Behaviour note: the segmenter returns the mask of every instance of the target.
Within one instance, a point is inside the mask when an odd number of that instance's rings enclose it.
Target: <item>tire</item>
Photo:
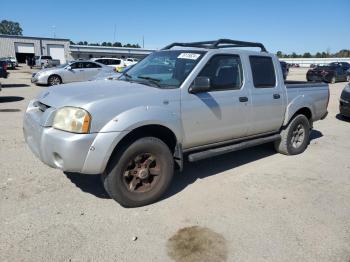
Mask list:
[[[174,161],[171,151],[165,143],[159,139],[154,137],[144,137],[123,146],[113,155],[102,177],[103,184],[108,194],[121,205],[125,207],[137,207],[147,205],[159,200],[170,184],[174,173]]]
[[[346,78],[346,82],[349,82],[350,80],[350,75],[347,75]]]
[[[62,80],[60,76],[56,75],[51,75],[48,79],[48,85],[52,86],[53,85],[57,85],[62,84]]]
[[[336,78],[334,77],[332,77],[330,83],[333,84],[336,82]]]
[[[289,155],[295,155],[304,152],[307,147],[309,143],[310,137],[310,124],[308,120],[305,115],[296,115],[290,122],[287,127],[280,132],[281,136],[281,140],[276,141],[274,145],[276,151],[282,154]]]

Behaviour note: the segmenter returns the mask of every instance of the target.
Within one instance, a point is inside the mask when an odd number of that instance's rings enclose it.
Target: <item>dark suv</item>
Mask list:
[[[330,65],[332,64],[324,66],[319,66],[313,69],[308,70],[307,74],[306,75],[307,81],[325,82],[332,83],[343,81],[350,81],[350,72],[345,70],[339,65]]]

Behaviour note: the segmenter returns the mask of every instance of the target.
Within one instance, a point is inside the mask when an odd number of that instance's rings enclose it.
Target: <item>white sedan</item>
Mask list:
[[[115,71],[114,69],[103,64],[97,62],[89,61],[75,61],[60,66],[55,68],[44,69],[38,72],[33,74],[32,77],[31,82],[37,84],[52,85],[56,85],[64,83],[77,82],[91,80],[93,78],[98,74],[102,72],[106,72],[106,73]]]

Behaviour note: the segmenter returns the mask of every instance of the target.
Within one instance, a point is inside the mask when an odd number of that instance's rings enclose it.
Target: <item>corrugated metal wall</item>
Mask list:
[[[69,42],[68,40],[64,40],[44,39],[46,38],[40,39],[35,38],[19,37],[8,37],[0,35],[0,57],[15,56],[15,43],[30,43],[34,45],[35,56],[36,55],[48,55],[48,49],[47,45],[49,44],[62,45],[64,46],[66,60],[71,60],[71,57],[69,51]]]

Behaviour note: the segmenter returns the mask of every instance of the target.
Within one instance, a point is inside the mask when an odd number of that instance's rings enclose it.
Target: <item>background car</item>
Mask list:
[[[1,58],[0,59],[1,61],[5,61],[7,65],[7,69],[11,69],[12,70],[16,68],[16,67],[15,63],[11,61],[8,57],[3,57]]]
[[[287,76],[289,72],[289,67],[287,63],[283,61],[280,61],[280,63],[283,75],[284,80],[286,80]]]
[[[14,65],[16,67],[18,67],[18,63],[16,57],[6,57],[6,59],[11,61]]]
[[[122,69],[126,67],[127,65],[123,59],[117,58],[94,58],[90,60],[93,61],[112,67],[116,69],[115,70],[119,72],[123,70]]]
[[[337,65],[327,65],[325,66],[319,66],[313,69],[308,70],[306,75],[307,81],[315,81],[333,83],[341,81],[350,81],[350,74],[349,72],[344,70],[341,66]]]
[[[346,117],[350,117],[350,84],[349,84],[347,85],[346,85],[341,94],[340,100],[339,109],[341,115]]]
[[[7,62],[3,60],[0,60],[0,78],[7,78],[8,74],[7,69]],[[2,87],[1,83],[0,81],[0,92]]]
[[[0,60],[0,78],[7,78],[8,74],[7,69],[7,61],[5,60]]]
[[[113,72],[113,68],[107,66],[97,62],[89,61],[75,61],[60,66],[55,68],[44,69],[32,75],[32,83],[48,85],[56,85],[64,83],[76,82],[83,81],[87,81],[95,77],[99,73],[103,71],[106,72]]]
[[[139,59],[133,58],[126,58],[125,61],[124,61],[127,66],[133,65],[139,62]]]

